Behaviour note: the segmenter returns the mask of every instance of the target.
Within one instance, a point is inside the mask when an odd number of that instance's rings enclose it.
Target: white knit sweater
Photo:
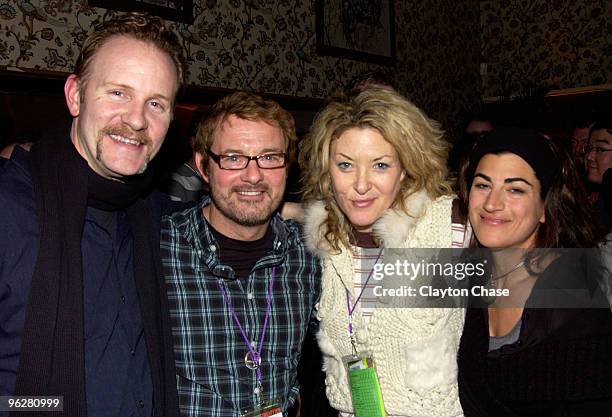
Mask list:
[[[385,409],[388,414],[415,417],[447,417],[461,414],[458,395],[456,354],[463,325],[464,311],[459,309],[409,308],[377,308],[367,324],[362,321],[358,305],[353,316],[353,324],[359,352],[369,351],[376,363]],[[346,289],[353,290],[353,263],[350,250],[346,248],[339,254],[332,254],[323,238],[325,231],[321,225],[327,214],[322,203],[318,202],[307,208],[305,224],[306,241],[309,248],[319,255],[323,269],[322,292],[317,311],[320,327],[318,338],[324,361],[323,368],[326,373],[327,395],[333,407],[343,412],[353,412],[350,393],[342,357],[352,353],[347,329],[348,319],[346,300]],[[374,226],[374,232],[387,248],[451,248],[451,197],[442,197],[432,202],[425,193],[416,193],[406,203],[411,215],[398,210],[387,210]]]

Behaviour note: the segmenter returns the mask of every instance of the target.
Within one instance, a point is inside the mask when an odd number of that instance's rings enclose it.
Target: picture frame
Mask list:
[[[145,12],[161,17],[167,20],[171,20],[190,24],[194,22],[193,9],[193,0],[87,0],[90,6],[100,7],[114,10],[130,12],[130,11]]]
[[[343,57],[355,60],[390,66],[395,65],[396,60],[395,37],[395,16],[393,0],[355,0],[351,1],[335,0],[316,0],[316,30],[317,52],[321,55]]]

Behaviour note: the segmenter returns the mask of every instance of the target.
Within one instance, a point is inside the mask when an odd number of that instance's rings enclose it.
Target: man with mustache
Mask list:
[[[298,393],[297,370],[302,344],[319,291],[319,271],[317,262],[304,248],[296,222],[284,220],[276,213],[283,198],[289,163],[294,158],[296,137],[293,117],[275,102],[252,94],[240,92],[221,99],[199,126],[195,146],[197,167],[210,188],[210,197],[203,198],[198,206],[165,218],[162,223],[161,242],[162,261],[167,282],[174,338],[180,411],[182,416],[200,416],[217,417],[249,415],[283,416],[294,405]]]
[[[151,175],[146,169],[149,161],[159,151],[173,116],[174,100],[183,76],[182,49],[176,37],[159,18],[141,14],[124,14],[104,23],[87,38],[76,63],[75,72],[67,78],[64,89],[67,106],[73,118],[69,128],[51,132],[34,145],[30,153],[17,146],[0,171],[0,298],[0,396],[58,396],[63,400],[63,415],[72,417],[89,416],[174,416],[178,414],[170,324],[159,255],[158,236],[153,214],[153,205],[140,197],[149,193]],[[38,415],[31,406],[19,416]]]

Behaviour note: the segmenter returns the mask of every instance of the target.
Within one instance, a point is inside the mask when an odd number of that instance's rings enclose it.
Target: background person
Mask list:
[[[588,144],[586,148],[586,161],[587,177],[590,182],[595,185],[596,189],[599,193],[594,203],[597,216],[601,226],[608,232],[612,229],[612,122],[612,118],[608,119],[602,119],[595,122],[590,129]]]
[[[159,189],[169,196],[172,201],[176,201],[184,203],[197,203],[201,199],[203,195],[208,194],[208,187],[202,178],[197,168],[195,160],[195,145],[197,129],[203,116],[202,112],[195,110],[193,114],[187,130],[189,136],[188,140],[175,141],[174,145],[181,145],[172,149],[172,151],[180,156],[180,164],[173,168],[171,172],[165,174],[160,182]]]
[[[459,167],[464,159],[469,156],[470,151],[478,137],[483,133],[494,129],[494,123],[492,118],[483,111],[471,113],[466,117],[457,140],[453,145],[448,158],[448,166],[451,173],[458,173]]]

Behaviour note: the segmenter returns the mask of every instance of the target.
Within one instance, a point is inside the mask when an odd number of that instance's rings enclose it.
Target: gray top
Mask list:
[[[500,348],[505,345],[509,345],[515,343],[519,338],[522,323],[522,319],[518,320],[514,327],[504,336],[489,336],[489,352],[496,350]]]

